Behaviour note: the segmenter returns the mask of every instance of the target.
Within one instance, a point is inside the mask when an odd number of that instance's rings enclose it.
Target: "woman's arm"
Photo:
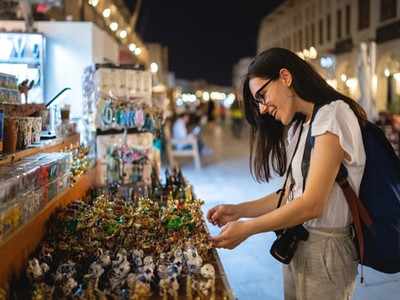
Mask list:
[[[212,224],[217,225],[221,227],[229,222],[235,221],[243,217],[257,217],[266,213],[276,208],[276,206],[278,199],[278,195],[276,192],[264,197],[257,200],[245,202],[238,204],[224,204],[218,205],[210,209],[207,214],[207,218]]]
[[[255,218],[270,212],[276,209],[281,191],[280,193],[275,192],[263,197],[256,200],[244,202],[237,204],[237,208],[240,213],[240,217],[249,218]],[[285,203],[285,196],[282,202]]]
[[[231,248],[235,247],[249,236],[258,233],[276,230],[291,227],[305,222],[318,217],[322,214],[341,164],[345,156],[345,153],[339,143],[339,138],[335,135],[331,133],[327,133],[315,138],[315,145],[311,155],[310,167],[304,193],[301,197],[263,215],[249,220],[229,223],[224,227],[219,235],[212,238],[216,247]]]

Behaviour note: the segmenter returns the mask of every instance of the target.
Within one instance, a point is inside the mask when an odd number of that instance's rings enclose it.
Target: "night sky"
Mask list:
[[[231,85],[232,67],[240,58],[255,55],[256,51],[258,29],[261,19],[275,8],[282,0],[245,1],[241,0],[203,0],[199,1],[187,0],[143,0],[139,19],[136,30],[145,42],[157,42],[169,47],[169,70],[175,73],[176,78],[183,79],[205,79],[210,83],[224,85]],[[126,0],[128,6],[133,7],[136,1],[132,0]]]

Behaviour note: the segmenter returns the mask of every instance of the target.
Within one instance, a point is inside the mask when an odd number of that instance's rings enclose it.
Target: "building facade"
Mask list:
[[[232,82],[233,88],[236,94],[240,96],[241,92],[243,79],[247,72],[252,59],[251,57],[244,57],[246,58],[241,58],[233,67],[233,73]]]
[[[400,0],[339,0],[335,1],[327,0],[287,0],[271,14],[265,17],[261,22],[258,39],[258,52],[271,47],[282,47],[290,49],[308,61],[335,87],[342,92],[356,99],[360,98],[360,86],[357,76],[357,70],[361,44],[366,43],[369,55],[369,64],[373,67],[372,82],[372,94],[378,110],[396,110],[400,101]]]

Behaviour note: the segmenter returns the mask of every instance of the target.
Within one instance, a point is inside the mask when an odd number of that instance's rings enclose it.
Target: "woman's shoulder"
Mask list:
[[[343,112],[341,111],[347,112],[345,111],[351,112],[354,114],[351,108],[350,107],[344,100],[338,99],[322,106],[317,113],[326,113]]]
[[[315,116],[315,120],[313,123],[313,125],[336,122],[343,123],[343,122],[354,125],[359,122],[356,115],[348,104],[343,100],[339,99],[322,106],[318,111]]]
[[[351,157],[350,161],[358,165],[362,165],[365,160],[361,129],[356,115],[348,104],[342,100],[337,100],[325,105],[318,110],[312,125],[312,136],[317,136],[322,135],[328,132],[332,133],[338,136],[340,145],[344,150]]]

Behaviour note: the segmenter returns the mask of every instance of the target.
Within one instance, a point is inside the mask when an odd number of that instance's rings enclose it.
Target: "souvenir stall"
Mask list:
[[[35,148],[37,152],[58,151],[63,153],[19,156],[17,161],[18,151],[4,164],[11,176],[0,177],[0,184],[6,183],[12,193],[0,198],[0,204],[7,203],[10,212],[0,220],[0,254],[2,258],[0,265],[0,299],[234,299],[216,251],[211,246],[208,239],[209,235],[201,209],[202,201],[196,197],[191,186],[178,169],[166,171],[164,180],[160,179],[159,151],[153,145],[162,124],[162,110],[151,102],[151,75],[138,66],[120,67],[109,65],[97,65],[86,69],[83,83],[85,99],[84,108],[85,130],[82,134],[86,146],[70,151],[71,144],[78,141],[66,140],[56,145]],[[30,190],[34,185],[40,192]],[[11,173],[14,169],[18,172],[15,177]]]

